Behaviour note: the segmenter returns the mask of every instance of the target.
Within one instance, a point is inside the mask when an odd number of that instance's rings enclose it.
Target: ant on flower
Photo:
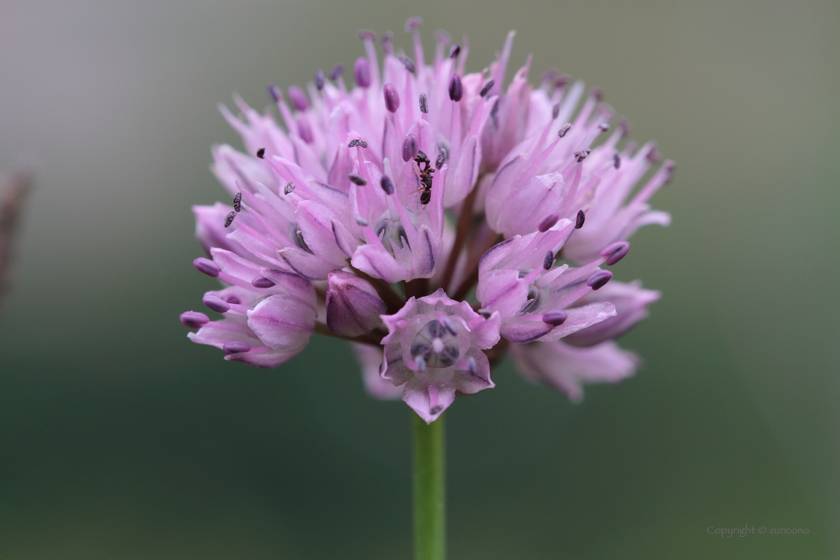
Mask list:
[[[435,170],[426,154],[422,151],[418,151],[417,155],[412,159],[417,163],[418,167],[421,187],[410,194],[422,191],[419,202],[425,206],[430,202],[433,176]]]

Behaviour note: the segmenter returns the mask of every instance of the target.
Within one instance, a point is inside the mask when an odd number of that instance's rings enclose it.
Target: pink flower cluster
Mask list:
[[[669,214],[651,209],[647,201],[670,177],[674,166],[668,160],[649,173],[660,160],[654,143],[639,147],[625,140],[628,128],[623,122],[608,134],[614,115],[596,90],[585,96],[583,84],[549,71],[536,88],[528,83],[529,62],[504,86],[514,33],[510,33],[499,57],[481,72],[466,74],[467,45],[452,45],[445,33],[438,33],[434,58],[427,65],[418,32],[419,18],[410,18],[405,27],[414,39],[413,57],[394,51],[391,34],[383,36],[381,65],[372,32],[361,32],[367,54],[354,62],[350,89],[339,65],[328,76],[319,71],[307,89],[268,87],[281,123],[271,109],[261,114],[237,98],[240,115],[220,109],[244,140],[244,153],[225,145],[214,149],[214,172],[231,197],[232,205],[195,206],[196,234],[208,255],[193,262],[198,270],[221,281],[223,288],[204,295],[203,303],[221,319],[192,311],[180,315],[192,341],[222,348],[226,359],[268,368],[280,366],[302,351],[314,332],[353,341],[368,392],[377,398],[401,398],[427,422],[433,422],[454,400],[457,392],[474,393],[494,386],[490,370],[508,351],[523,376],[580,400],[584,383],[617,381],[634,374],[638,359],[613,341],[643,318],[660,293],[643,289],[640,284],[612,281],[611,267],[629,253],[628,238],[643,224],[669,224]]]

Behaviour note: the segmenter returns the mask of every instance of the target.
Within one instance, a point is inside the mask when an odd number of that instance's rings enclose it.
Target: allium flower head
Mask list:
[[[434,57],[427,63],[420,39],[420,18],[410,18],[405,28],[414,38],[410,52],[396,51],[390,33],[382,37],[380,62],[374,32],[359,32],[366,53],[347,66],[353,70],[345,79],[343,66],[317,73],[308,87],[267,88],[275,109],[259,113],[237,98],[238,116],[221,106],[222,114],[244,139],[244,153],[226,145],[213,148],[213,171],[230,195],[231,205],[195,206],[196,236],[208,255],[195,261],[196,269],[222,282],[222,288],[203,297],[207,309],[224,317],[213,321],[205,313],[191,311],[181,315],[193,341],[220,347],[228,359],[262,367],[280,366],[303,350],[313,332],[353,340],[369,394],[378,398],[401,396],[427,423],[435,420],[461,394],[493,387],[490,371],[509,349],[525,377],[580,399],[582,383],[618,380],[636,371],[636,357],[618,348],[612,340],[647,316],[647,307],[660,295],[637,284],[613,283],[610,268],[629,253],[628,238],[643,224],[669,224],[669,215],[651,209],[647,201],[671,176],[674,164],[667,162],[643,182],[660,157],[653,143],[638,148],[626,140],[628,125],[612,126],[613,113],[596,90],[586,95],[583,84],[549,71],[536,88],[529,84],[530,59],[505,86],[514,33],[509,34],[499,57],[480,73],[465,73],[468,44],[453,45],[446,34],[438,33]]]

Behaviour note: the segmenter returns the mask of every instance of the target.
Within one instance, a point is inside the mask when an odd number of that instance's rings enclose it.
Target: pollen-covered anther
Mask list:
[[[455,102],[460,102],[463,96],[463,88],[460,76],[459,74],[455,73],[450,80],[449,86],[448,90],[450,99]]]
[[[485,97],[490,91],[493,87],[495,83],[494,80],[489,80],[483,87],[480,91],[480,97]]]
[[[408,162],[417,155],[419,148],[419,144],[417,136],[411,133],[410,133],[405,136],[402,147],[402,158],[404,162]]]
[[[214,262],[206,258],[198,258],[193,261],[194,266],[201,272],[207,275],[215,278],[219,276],[221,271],[219,266]]]
[[[559,310],[557,311],[550,311],[542,315],[542,320],[543,322],[552,326],[558,326],[563,324],[567,319],[567,313],[563,311]]]
[[[416,74],[416,66],[414,60],[409,57],[401,54],[398,58],[402,63],[408,72],[412,74]]]
[[[578,163],[582,162],[591,152],[591,150],[587,149],[583,149],[585,150],[581,150],[574,153],[575,158]]]
[[[575,225],[575,229],[581,229],[583,226],[585,222],[585,214],[583,210],[579,210],[576,216]]]
[[[237,192],[233,199],[233,207],[235,211],[237,213],[241,211],[241,204],[242,194],[241,192]]]
[[[295,187],[294,183],[290,182],[288,182],[284,187],[283,191],[285,195],[288,195],[294,191]]]
[[[383,92],[386,109],[391,113],[395,113],[399,107],[400,103],[399,95],[396,88],[393,84],[388,83],[384,85]]]
[[[347,178],[354,184],[358,186],[365,186],[368,181],[359,175],[354,173],[350,173]]]
[[[597,290],[601,288],[609,282],[613,275],[611,271],[603,270],[598,270],[588,277],[586,284],[594,290]]]
[[[559,220],[560,216],[558,212],[552,212],[541,220],[538,225],[539,232],[544,233],[553,227]]]
[[[226,228],[230,226],[233,222],[237,214],[236,211],[232,211],[226,215],[224,226]]]
[[[621,159],[619,154],[615,153],[613,156],[613,164],[615,169],[619,169],[621,164]]]
[[[558,137],[561,138],[565,137],[565,136],[572,127],[572,123],[565,123],[558,131]]]
[[[204,314],[199,312],[189,311],[190,312],[185,312],[180,315],[180,320],[183,325],[189,328],[197,329],[210,322],[210,319]]]
[[[203,303],[209,308],[214,311],[221,313],[225,313],[230,310],[230,304],[226,301],[219,297],[211,294],[208,294],[203,297]]]
[[[245,342],[235,341],[224,343],[223,350],[226,355],[241,353],[247,352],[251,350],[251,346]]]
[[[419,97],[419,105],[421,113],[426,114],[428,113],[428,102],[427,97],[425,93],[421,93]]]
[[[611,266],[617,263],[627,255],[629,251],[630,243],[626,241],[619,241],[611,244],[604,248],[600,253],[601,256],[606,258],[605,264]]]
[[[257,276],[250,281],[253,287],[264,289],[273,287],[275,284],[273,281],[263,276]]]
[[[348,147],[350,148],[359,147],[364,148],[368,148],[368,146],[367,142],[361,139],[353,139],[348,143]]]
[[[371,84],[371,74],[369,62],[366,58],[361,57],[356,60],[354,67],[354,79],[357,85],[362,88],[368,88]]]

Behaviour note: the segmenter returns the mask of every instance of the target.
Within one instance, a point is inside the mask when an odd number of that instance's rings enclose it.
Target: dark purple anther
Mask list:
[[[236,212],[240,212],[241,210],[241,206],[242,192],[237,192],[233,199],[233,207]]]
[[[405,136],[404,141],[402,147],[402,157],[405,163],[409,161],[418,153],[419,145],[418,138],[413,134],[410,133]]]
[[[203,302],[206,306],[212,310],[220,313],[224,313],[230,310],[230,304],[221,298],[214,295],[208,294],[203,297]]]
[[[368,148],[368,143],[361,139],[353,139],[348,143],[348,147],[351,148],[358,147],[356,146],[363,148]]]
[[[359,175],[354,173],[350,173],[347,178],[354,184],[358,186],[364,186],[368,183],[367,182],[364,178]]]
[[[428,106],[427,97],[425,93],[421,93],[419,97],[419,104],[421,112],[422,113],[427,114],[428,112]]]
[[[553,106],[552,111],[552,120],[553,120],[557,119],[560,109],[560,104],[558,103]]]
[[[613,164],[615,169],[619,169],[621,164],[621,160],[619,155],[617,152],[613,157]]]
[[[207,275],[215,278],[219,276],[221,271],[219,266],[211,260],[204,258],[198,258],[193,261],[194,266],[201,272]]]
[[[291,101],[293,106],[299,111],[306,111],[309,106],[305,93],[297,86],[291,86],[289,89],[289,97]]]
[[[544,323],[554,326],[558,326],[563,324],[567,319],[567,314],[563,311],[551,311],[543,314],[542,319]]]
[[[254,287],[263,289],[272,287],[276,284],[269,279],[263,276],[258,276],[252,279],[251,283]]]
[[[298,134],[303,141],[308,144],[312,143],[314,139],[312,130],[309,121],[305,117],[301,117],[297,122]]]
[[[239,298],[233,295],[229,295],[227,298],[226,302],[233,305],[237,304],[241,304],[241,302]]]
[[[332,81],[336,81],[343,74],[344,70],[344,66],[342,64],[338,64],[330,71],[329,78]]]
[[[454,44],[456,45],[452,45],[450,49],[449,56],[452,59],[456,59],[459,55],[461,51],[461,49],[460,45]]]
[[[399,107],[400,103],[399,95],[395,86],[389,83],[384,86],[383,90],[385,102],[386,107],[389,112],[395,113]]]
[[[403,64],[408,72],[415,74],[416,70],[416,66],[414,61],[410,57],[403,55],[397,57]]]
[[[314,78],[316,87],[319,91],[323,90],[325,83],[325,79],[324,72],[320,69],[316,71]]]
[[[481,308],[476,311],[486,319],[490,318],[491,317],[493,312],[490,309],[486,308]]]
[[[571,128],[573,124],[569,123],[565,123],[559,130],[558,133],[558,137],[561,138],[565,137],[565,136]]]
[[[384,33],[381,40],[382,48],[383,52],[387,55],[393,55],[394,51],[393,50],[393,34],[389,31]]]
[[[611,266],[617,263],[628,254],[630,245],[628,241],[619,241],[611,244],[604,248],[600,253],[601,256],[606,258],[605,264]]]
[[[284,195],[288,195],[294,191],[295,187],[294,183],[290,182],[288,182],[284,187]]]
[[[586,149],[575,152],[574,155],[575,157],[577,162],[580,163],[591,153],[591,150],[587,149]]]
[[[208,323],[211,320],[204,314],[199,312],[189,311],[190,312],[185,312],[180,315],[180,320],[183,325],[189,328],[197,329]]]
[[[556,224],[559,220],[560,217],[558,212],[553,212],[542,219],[538,225],[539,232],[543,233],[547,231]]]
[[[630,129],[630,122],[623,118],[619,122],[619,126],[621,133],[621,138],[625,138],[628,136]]]
[[[247,352],[251,350],[251,346],[244,342],[236,341],[232,341],[224,344],[223,346],[223,350],[226,355],[241,353]]]
[[[370,86],[371,82],[370,66],[366,58],[361,57],[356,60],[354,67],[354,78],[356,83],[359,87],[366,88]]]
[[[587,281],[587,285],[593,289],[591,290],[597,290],[606,285],[613,276],[612,272],[605,270],[599,270],[594,273],[589,277]]]
[[[448,318],[444,318],[444,322],[443,320],[444,325],[447,330],[451,335],[455,336],[457,335],[457,331],[452,321]]]
[[[575,225],[575,229],[581,229],[583,226],[585,222],[585,214],[583,210],[579,210],[576,217]]]
[[[265,152],[265,148],[261,148],[257,150],[256,155],[258,158],[263,159],[264,159]]]
[[[405,30],[408,34],[412,32],[419,28],[419,27],[423,22],[422,18],[416,16],[412,16],[407,19],[405,25]]]
[[[391,179],[387,175],[383,175],[381,179],[380,185],[383,190],[387,195],[391,195],[395,192],[395,188],[393,183]]]
[[[435,169],[440,170],[444,164],[448,159],[448,151],[444,148],[440,146],[438,155],[435,162]]]
[[[231,211],[233,212],[228,213],[225,219],[224,226],[226,228],[230,226],[233,222],[237,214],[235,211]]]
[[[282,93],[280,89],[276,84],[270,84],[267,86],[267,90],[270,96],[275,103],[279,103],[282,98]]]
[[[463,93],[463,88],[460,77],[456,72],[452,77],[450,81],[448,90],[451,101],[458,102],[462,99]]]
[[[495,82],[493,81],[495,80],[489,80],[480,91],[480,97],[485,97],[490,91],[493,87]]]
[[[651,163],[657,163],[661,160],[661,156],[659,152],[656,144],[654,143],[646,155],[646,159]]]
[[[553,265],[555,256],[553,252],[552,251],[548,251],[545,256],[543,264],[543,269],[547,270],[551,269]]]

